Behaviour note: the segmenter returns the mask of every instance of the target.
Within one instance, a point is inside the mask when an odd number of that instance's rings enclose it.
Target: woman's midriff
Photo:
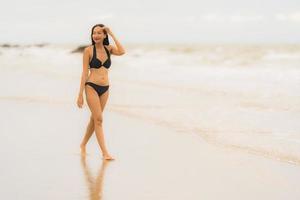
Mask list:
[[[108,70],[106,69],[101,69],[102,67],[99,69],[90,69],[90,73],[88,77],[86,82],[92,82],[99,85],[109,85],[108,74]]]

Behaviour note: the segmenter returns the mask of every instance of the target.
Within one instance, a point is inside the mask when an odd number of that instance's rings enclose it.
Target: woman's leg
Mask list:
[[[87,127],[85,135],[81,143],[80,148],[81,146],[81,151],[82,153],[86,153],[86,145],[88,142],[94,131],[95,131],[94,122],[92,115],[91,114],[90,120]],[[103,112],[109,95],[109,90],[108,90],[103,94],[101,95],[100,100],[102,110],[102,114]]]
[[[94,128],[94,123],[93,118],[91,115],[90,120],[86,129],[86,132],[84,137],[81,143],[80,148],[81,146],[81,151],[82,153],[86,153],[85,147],[93,133],[95,129]]]
[[[91,111],[93,117],[94,125],[95,130],[98,143],[99,144],[102,151],[102,153],[106,160],[112,158],[109,154],[106,147],[105,142],[102,125],[102,120],[103,122],[102,115],[102,109],[100,99],[97,93],[91,86],[87,85],[86,86],[85,90],[86,94],[86,97],[87,103]]]
[[[102,94],[99,98],[101,104],[102,110],[102,115],[104,110],[104,109],[108,99],[109,95],[109,90],[106,91],[106,92]],[[110,154],[105,155],[103,153],[104,158],[109,160],[111,159],[115,159],[113,158],[109,155]],[[102,126],[103,128],[103,125]]]
[[[108,99],[109,95],[109,89],[99,97],[99,99],[101,104],[102,112],[103,114],[104,109]]]

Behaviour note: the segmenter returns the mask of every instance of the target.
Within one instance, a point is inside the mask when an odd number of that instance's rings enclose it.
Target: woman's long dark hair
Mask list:
[[[99,26],[100,27],[104,27],[104,24],[97,24],[93,26],[91,32],[91,37],[92,45],[96,44],[95,43],[92,37],[94,29],[95,29],[95,27]],[[105,31],[107,30],[103,30],[104,32],[105,35],[106,33],[106,38],[104,38],[103,43],[103,45],[109,45],[109,41],[107,32]]]

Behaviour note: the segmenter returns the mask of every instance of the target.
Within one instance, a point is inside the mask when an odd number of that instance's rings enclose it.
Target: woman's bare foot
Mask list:
[[[115,160],[113,157],[108,154],[105,155],[103,154],[102,153],[103,159],[108,160]]]

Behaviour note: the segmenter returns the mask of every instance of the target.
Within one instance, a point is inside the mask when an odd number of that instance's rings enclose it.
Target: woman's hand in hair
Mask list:
[[[112,35],[112,33],[110,29],[110,28],[105,26],[105,27],[102,28],[108,33],[106,34]]]

